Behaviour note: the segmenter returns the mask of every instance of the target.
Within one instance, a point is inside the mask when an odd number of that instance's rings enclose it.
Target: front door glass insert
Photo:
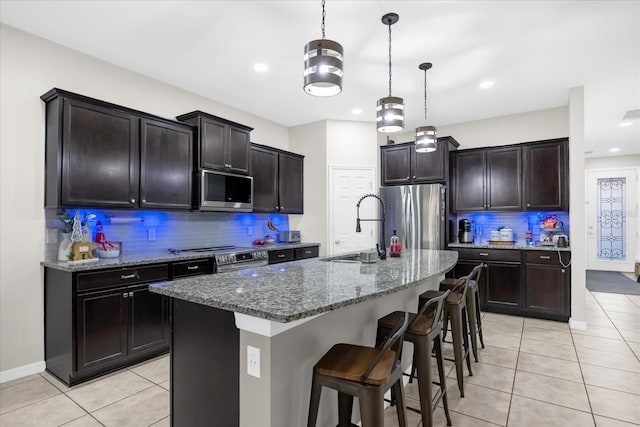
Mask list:
[[[599,178],[597,181],[598,203],[597,229],[598,237],[598,259],[609,261],[626,261],[626,218],[625,214],[626,192],[626,178]]]

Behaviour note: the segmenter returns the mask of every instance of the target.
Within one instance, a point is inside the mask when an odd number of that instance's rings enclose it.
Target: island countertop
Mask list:
[[[373,299],[415,286],[423,281],[437,277],[451,270],[457,262],[457,252],[438,250],[404,250],[400,258],[390,258],[373,263],[327,261],[320,259],[308,259],[250,269],[211,275],[203,275],[150,285],[150,291],[174,298],[277,322],[289,322]]]

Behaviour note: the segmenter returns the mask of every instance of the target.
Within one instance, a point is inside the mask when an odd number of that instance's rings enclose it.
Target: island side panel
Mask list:
[[[216,425],[233,426],[239,425],[239,330],[235,327],[234,313],[210,307],[172,298],[171,333],[171,426],[176,427],[192,427]]]
[[[378,319],[395,310],[416,311],[419,294],[430,289],[437,289],[442,277],[424,281],[416,287],[330,312],[270,338],[240,329],[241,341],[241,359],[240,382],[241,402],[252,402],[241,406],[240,427],[273,427],[306,425],[311,387],[312,369],[321,356],[335,344],[342,342],[370,346],[374,345]],[[325,388],[322,393],[317,427],[333,426],[337,424],[337,396],[335,392]],[[246,345],[261,348],[262,376],[259,380],[246,374]],[[411,363],[412,347],[406,342],[402,365],[408,369]],[[354,423],[360,418],[356,399],[353,414]]]

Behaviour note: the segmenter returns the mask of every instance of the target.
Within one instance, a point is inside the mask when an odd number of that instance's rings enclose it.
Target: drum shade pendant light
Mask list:
[[[436,132],[436,128],[433,126],[424,126],[416,128],[415,148],[416,152],[426,153],[427,152],[432,152],[436,150],[437,137]],[[425,122],[427,119],[427,71],[432,67],[432,63],[421,63],[418,68],[424,71],[424,102]]]
[[[340,93],[342,89],[343,65],[343,48],[339,43],[325,38],[325,0],[322,0],[322,22],[321,27],[322,35],[322,39],[314,40],[306,44],[304,56],[304,91],[311,95],[323,97],[336,95]]]
[[[388,50],[389,82],[389,96],[382,98],[377,101],[377,131],[386,133],[399,132],[404,128],[404,102],[402,98],[392,96],[392,74],[391,51],[391,25],[395,24],[399,19],[399,15],[395,13],[387,13],[382,18],[382,23],[388,26],[388,39],[389,43]]]

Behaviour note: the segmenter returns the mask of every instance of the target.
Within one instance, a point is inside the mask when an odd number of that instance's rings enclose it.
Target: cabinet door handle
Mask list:
[[[135,202],[136,204],[136,199],[135,198],[131,198],[130,201],[130,203],[134,204]]]
[[[310,254],[313,253],[309,250],[306,250],[305,253],[306,254]]]
[[[527,203],[526,206],[529,207],[532,205],[529,203]]]
[[[286,207],[283,206],[278,207],[280,208],[280,210],[284,209]]]
[[[124,275],[121,275],[121,279],[123,280],[136,278],[138,276],[134,273],[130,274]]]
[[[542,256],[541,254],[540,259],[544,259],[549,260],[550,258],[550,256]]]
[[[407,176],[406,179],[409,180],[410,178],[410,176]]]
[[[486,253],[479,253],[480,256],[487,256],[490,254]]]
[[[563,273],[564,274],[566,270],[565,269],[561,269],[561,273]]]
[[[199,266],[187,266],[187,270],[192,270],[192,271],[200,269],[199,268]]]
[[[416,179],[416,176],[414,174],[413,179]]]
[[[132,298],[134,297],[134,292],[129,292],[129,297]]]
[[[278,254],[277,257],[279,258],[283,258],[286,256],[283,254]]]
[[[128,297],[128,293],[124,292],[126,293],[123,293],[123,298],[127,298]]]
[[[141,201],[142,203],[146,203],[147,202],[146,199],[142,199]]]

